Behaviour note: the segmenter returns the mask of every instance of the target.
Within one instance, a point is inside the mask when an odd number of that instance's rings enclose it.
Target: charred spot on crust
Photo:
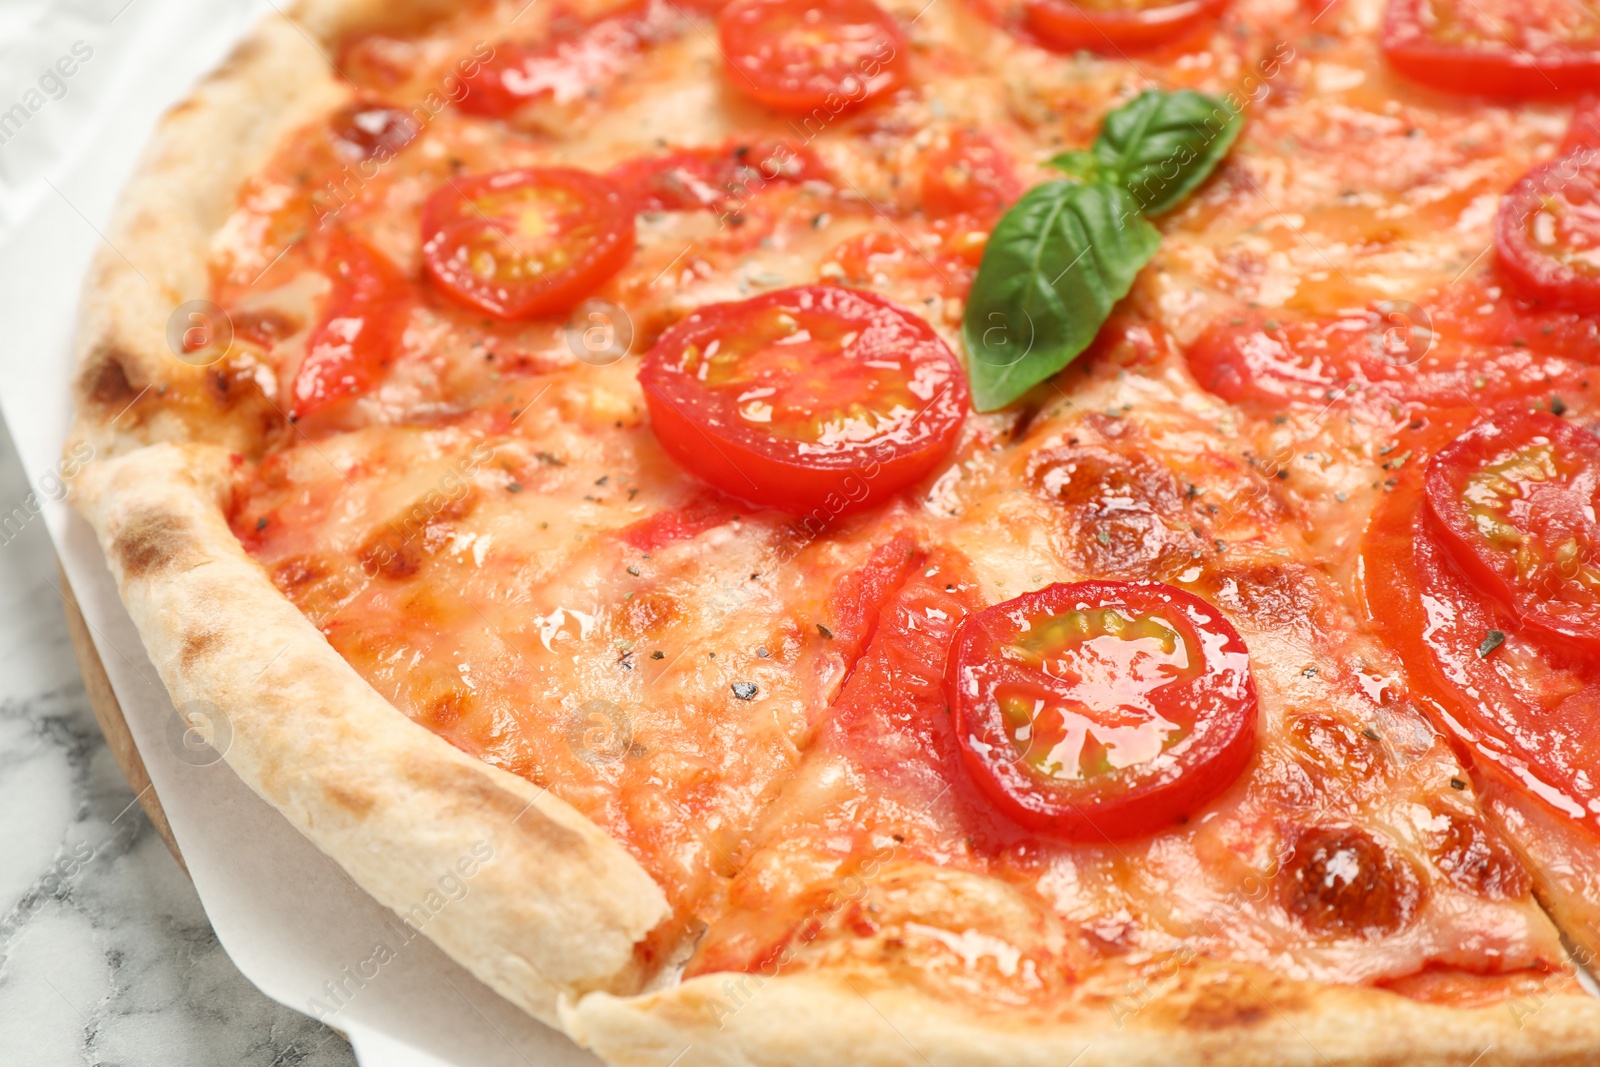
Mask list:
[[[324,787],[328,799],[338,806],[357,818],[364,817],[375,805],[376,801],[370,794],[362,790],[336,783]]]
[[[401,770],[399,784],[426,795],[447,797],[462,810],[496,817],[508,836],[532,839],[544,855],[584,855],[589,847],[583,834],[557,821],[522,796],[493,782],[484,767],[476,763],[465,764],[418,757],[405,762]]]
[[[1220,980],[1202,983],[1185,1005],[1181,1017],[1183,1025],[1190,1028],[1209,1031],[1232,1030],[1253,1026],[1265,1020],[1274,1013],[1273,1007],[1262,994],[1247,983]]]
[[[213,630],[194,630],[185,634],[180,647],[180,664],[188,670],[223,642],[222,635]]]
[[[193,532],[185,519],[169,513],[155,510],[146,510],[132,514],[112,538],[111,551],[126,577],[131,579],[145,577],[193,559],[198,555]]]
[[[1302,927],[1313,933],[1334,936],[1380,937],[1400,930],[1413,920],[1421,902],[1423,889],[1409,862],[1358,828],[1315,827],[1301,832],[1278,874],[1281,903]]]
[[[1474,816],[1446,812],[1435,816],[1434,827],[1440,827],[1431,852],[1434,864],[1453,884],[1470,893],[1497,899],[1522,899],[1531,891],[1531,877],[1500,836]]]
[[[1209,961],[1153,957],[1147,965],[1155,975],[1142,992],[1128,994],[1120,1003],[1149,1012],[1156,1025],[1188,1033],[1205,1032],[1210,1033],[1235,1032],[1305,1011],[1308,1005],[1304,984],[1267,975],[1246,976],[1214,967]],[[1232,1063],[1225,1054],[1215,1062]]]
[[[136,394],[127,375],[126,366],[132,357],[122,350],[113,346],[96,349],[88,358],[79,378],[79,393],[88,401],[100,406],[126,405]]]

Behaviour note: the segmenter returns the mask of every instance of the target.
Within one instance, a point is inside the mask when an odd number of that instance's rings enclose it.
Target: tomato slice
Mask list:
[[[1333,318],[1309,317],[1286,311],[1275,315],[1252,311],[1215,322],[1186,349],[1187,362],[1200,387],[1228,401],[1272,409],[1294,404],[1326,407],[1336,402],[1411,403],[1452,406],[1564,393],[1575,395],[1589,390],[1594,368],[1574,355],[1597,356],[1592,327],[1557,317],[1475,315],[1473,322],[1449,322],[1443,312],[1426,315],[1379,305],[1362,314]]]
[[[429,197],[422,210],[423,254],[428,274],[442,291],[460,305],[507,321],[566,311],[584,299],[632,259],[635,237],[633,213],[622,192],[610,182],[587,172],[563,167],[508,171],[449,182]]]
[[[642,49],[673,32],[673,22],[682,19],[669,2],[641,3],[589,23],[566,14],[554,16],[547,39],[535,44],[506,40],[495,42],[492,56],[463,78],[467,90],[456,105],[465,112],[489,118],[506,118],[531,101],[547,99],[559,104],[582,99],[615,80]]]
[[[306,354],[291,385],[290,419],[298,419],[370,390],[384,374],[401,342],[412,299],[411,284],[393,263],[341,228],[332,235],[324,268],[333,283],[324,317],[308,336]]]
[[[610,180],[626,191],[637,211],[682,211],[711,210],[720,213],[738,212],[749,198],[772,184],[787,185],[825,177],[826,172],[809,149],[776,141],[764,142],[733,142],[720,147],[678,149],[665,154],[642,157],[619,164],[607,175]]]
[[[706,531],[726,524],[738,515],[739,509],[735,503],[716,493],[707,491],[699,494],[680,507],[661,511],[626,527],[620,533],[621,540],[639,551],[648,553],[696,536]]]
[[[894,18],[869,0],[734,0],[722,9],[718,22],[720,41],[730,82],[741,93],[772,109],[797,113],[821,110],[823,121],[890,92],[905,83],[907,45]]]
[[[1529,296],[1584,312],[1600,311],[1600,155],[1592,148],[1582,148],[1533,170],[1515,184],[1502,202],[1495,226],[1495,241],[1501,270]]]
[[[1382,35],[1382,48],[1390,64],[1405,77],[1446,92],[1517,98],[1567,96],[1600,89],[1600,7],[1591,0],[1389,0]]]
[[[740,302],[706,306],[665,332],[644,359],[639,375],[656,435],[664,450],[686,469],[727,494],[796,514],[821,508],[830,516],[862,509],[914,483],[932,470],[953,447],[970,402],[966,377],[954,354],[925,321],[872,293],[827,285],[777,291]]]
[[[411,143],[420,131],[417,120],[409,112],[372,102],[359,102],[348,106],[335,113],[330,122],[335,149],[343,159],[352,162],[363,162],[374,159],[384,162]]]
[[[1600,480],[1600,439],[1554,416],[1540,412],[1505,411],[1484,420],[1440,452],[1428,465],[1425,498],[1440,541],[1450,548],[1457,565],[1524,624],[1578,641],[1600,652]]]
[[[1023,188],[1010,157],[984,133],[963,128],[950,133],[946,144],[930,152],[926,159],[921,189],[922,208],[926,216],[938,219],[960,214],[974,215],[984,219],[997,217],[1020,196]]]
[[[1468,765],[1521,794],[1533,797],[1600,838],[1600,783],[1592,772],[1600,762],[1600,666],[1592,653],[1575,653],[1567,641],[1551,641],[1539,627],[1521,627],[1516,615],[1482,590],[1463,573],[1423,497],[1423,469],[1407,464],[1392,492],[1384,495],[1363,537],[1360,553],[1361,586],[1369,623],[1406,664],[1410,694],[1454,743]]]
[[[1228,0],[1060,0],[1028,0],[1024,9],[1024,19],[1029,29],[1051,47],[1064,51],[1084,50],[1112,54],[1155,47],[1177,39],[1217,16],[1227,7]]]
[[[1252,756],[1259,708],[1245,642],[1218,609],[1188,592],[1163,584],[1092,581],[1049,586],[971,615],[958,631],[948,662],[947,692],[955,718],[963,762],[977,785],[999,809],[1023,826],[1076,840],[1117,840],[1155,832],[1193,815],[1236,782]]]
[[[1600,151],[1600,97],[1589,97],[1579,103],[1571,117],[1567,131],[1560,148],[1560,155],[1569,155],[1581,150]]]

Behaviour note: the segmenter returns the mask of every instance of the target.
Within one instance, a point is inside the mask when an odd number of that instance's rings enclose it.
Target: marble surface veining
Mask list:
[[[75,1067],[87,1064],[133,1067],[349,1067],[355,1060],[341,1036],[262,995],[238,972],[219,944],[191,885],[150,824],[104,742],[84,692],[63,619],[54,554],[41,519],[0,526],[0,1064],[22,1067]],[[0,422],[0,520],[15,516],[28,491],[9,436]]]

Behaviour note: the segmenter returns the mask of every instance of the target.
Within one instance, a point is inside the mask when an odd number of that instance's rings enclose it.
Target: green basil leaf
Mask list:
[[[1114,305],[1128,293],[1137,274],[1153,256],[1160,244],[1160,232],[1141,214],[1138,202],[1121,185],[1056,181],[1032,188],[1009,210],[991,233],[967,302],[962,328],[975,410],[986,411],[1001,408],[1064,367],[1093,341]]]
[[[1242,114],[1224,102],[1187,89],[1169,93],[1151,89],[1107,115],[1091,151],[1097,161],[1103,180],[1116,181],[1133,193],[1145,214],[1155,217],[1175,207],[1211,174],[1230,148],[1242,127]]]
[[[1047,161],[1047,165],[1063,172],[1078,181],[1087,183],[1101,180],[1100,163],[1093,151],[1078,150],[1060,153]]]

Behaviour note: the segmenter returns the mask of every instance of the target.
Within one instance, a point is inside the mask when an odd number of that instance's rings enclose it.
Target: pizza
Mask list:
[[[515,1004],[616,1064],[1588,1064],[1600,1057],[1600,1007],[1581,984],[1600,939],[1600,117],[1600,10],[1589,0],[727,0],[310,1],[267,20],[158,127],[85,286],[72,487],[178,711],[247,782],[367,891]],[[308,989],[305,1010],[336,1023],[341,1003]],[[441,876],[472,888],[439,903]]]

